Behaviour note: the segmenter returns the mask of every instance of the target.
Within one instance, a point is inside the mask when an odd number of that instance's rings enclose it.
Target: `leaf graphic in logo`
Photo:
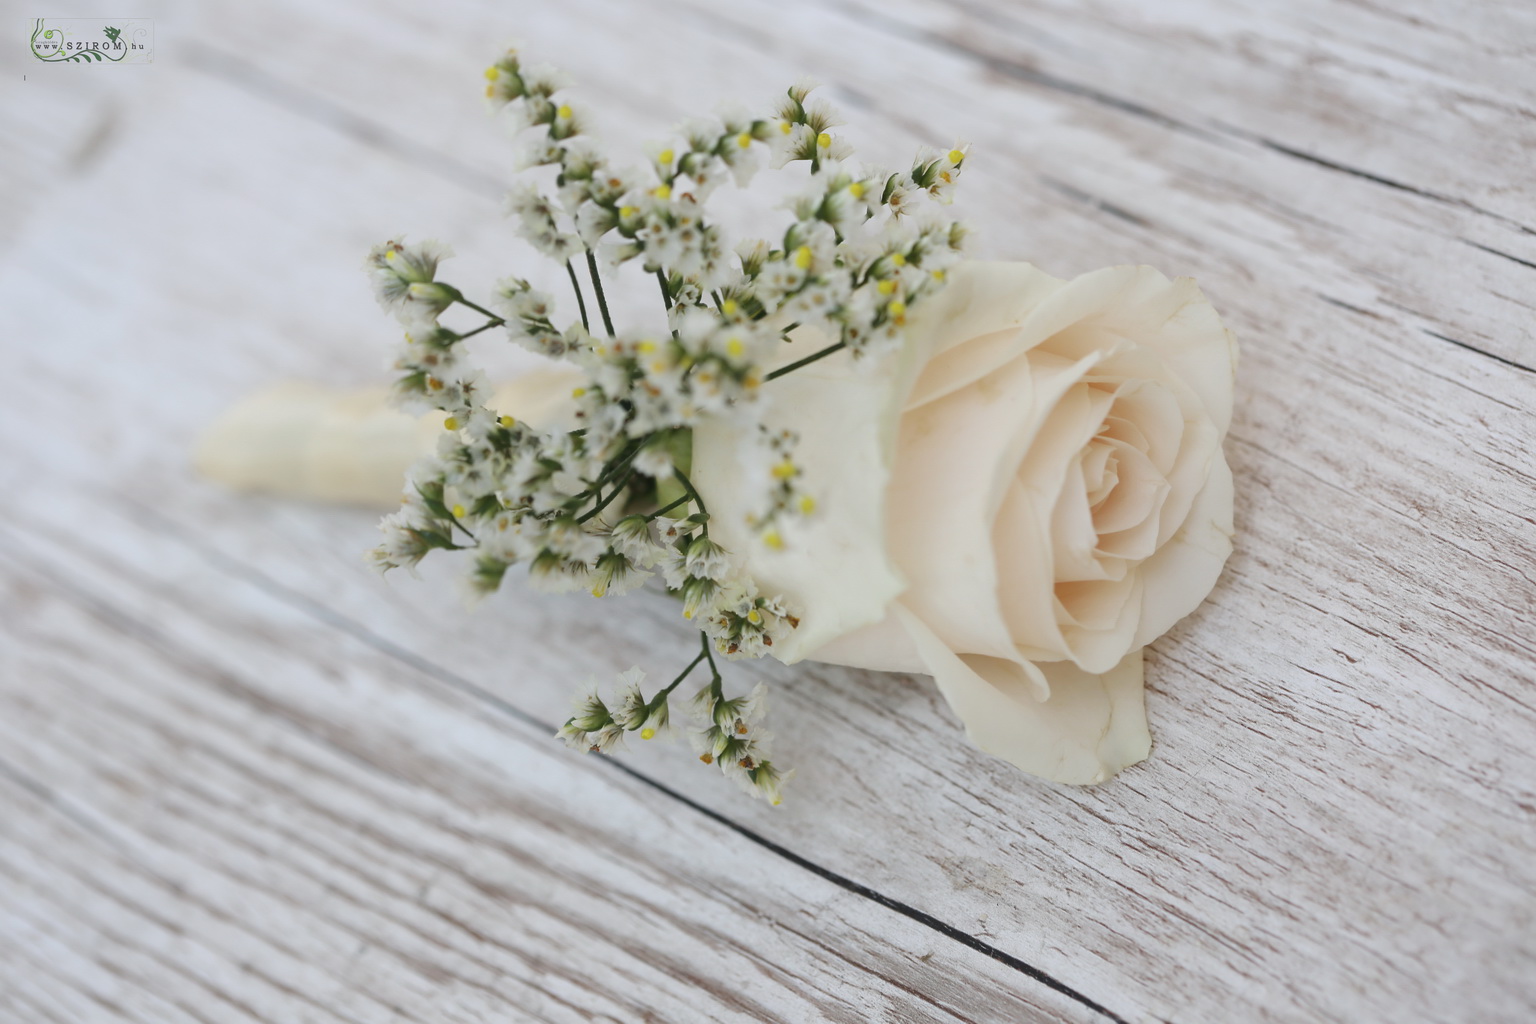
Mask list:
[[[110,43],[117,44],[121,31],[118,27],[108,26],[103,30]]]

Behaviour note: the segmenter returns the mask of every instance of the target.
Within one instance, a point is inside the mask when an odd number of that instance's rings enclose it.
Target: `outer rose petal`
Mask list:
[[[1008,671],[1014,666],[994,659],[959,657],[914,615],[898,604],[893,614],[904,626],[945,698],[965,725],[969,738],[981,749],[1004,759],[1030,773],[1059,782],[1086,784],[1101,782],[1149,755],[1151,739],[1146,726],[1141,650],[1137,648],[1106,674],[1092,675],[1067,662],[1042,663],[1035,666],[1045,674],[1051,693],[1049,700],[1040,701]]]
[[[1232,549],[1234,494],[1232,474],[1222,449],[1217,447],[1206,486],[1201,490],[1184,524],[1166,544],[1140,567],[1144,586],[1141,620],[1134,642],[1138,647],[1150,643],[1199,606],[1212,590]]]
[[[782,595],[800,617],[802,624],[774,649],[774,657],[791,664],[834,639],[882,618],[888,605],[907,585],[886,553],[885,497],[901,397],[913,357],[896,358],[889,373],[874,375],[839,353],[770,383],[768,426],[793,428],[802,438],[794,457],[814,486],[819,511],[796,529],[782,551],[766,549],[746,522],[761,502],[761,488],[748,484],[742,458],[756,446],[755,426],[744,427],[724,417],[705,417],[694,428],[691,477],[709,507],[711,536],[745,561],[761,593]],[[807,335],[788,346],[787,362],[823,347],[826,340]]]

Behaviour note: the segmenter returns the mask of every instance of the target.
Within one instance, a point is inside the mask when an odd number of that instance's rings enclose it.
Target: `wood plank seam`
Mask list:
[[[186,44],[188,67],[217,78],[252,95],[418,167],[476,195],[500,199],[507,189],[502,182],[442,153],[420,145],[309,90],[294,85],[268,73],[234,53],[204,43],[191,41]],[[1040,72],[930,33],[914,31],[897,20],[863,12],[840,3],[833,8],[854,15],[895,36],[968,59],[1012,79],[1093,102],[1100,106],[1220,145],[1224,137],[1241,139],[1283,155],[1381,186],[1485,216],[1529,234],[1536,234],[1536,230],[1459,198],[1419,188],[1304,151],[1225,123],[1214,122],[1215,133],[1186,123],[1135,102],[1065,78]],[[1121,207],[1052,178],[1042,178],[1043,185],[1136,226],[1146,226],[1148,222]],[[1536,374],[1536,369],[1443,334],[1421,327],[1423,334],[1520,370]],[[1531,263],[1470,241],[1477,248],[1529,267]]]
[[[192,551],[215,571],[247,584],[329,628],[342,633],[503,715],[546,736],[554,736],[555,727],[461,676],[369,630],[365,625],[333,610],[185,534],[157,510],[130,497],[118,496],[141,525]],[[877,904],[974,951],[1066,997],[1115,1024],[1131,1024],[1128,1019],[1044,971],[932,915],[818,864],[614,757],[598,757],[597,764],[622,773],[709,820],[728,829],[770,853],[850,893]],[[160,652],[173,645],[150,625],[113,606],[108,605],[55,569],[50,574],[55,585],[123,634]],[[261,713],[279,717],[370,771],[379,771],[378,766],[356,758],[283,714],[281,710],[258,701],[251,703]],[[41,565],[32,566],[37,572],[48,571]]]
[[[366,626],[326,607],[247,566],[184,535],[172,522],[150,506],[128,499],[142,522],[190,549],[218,571],[251,584],[280,601],[481,702],[492,709],[553,737],[556,728],[468,680],[369,630]],[[931,915],[818,864],[638,770],[618,758],[602,757],[598,762],[628,776],[738,834],[775,855],[852,893],[877,903],[952,940],[984,954],[1118,1024],[1130,1023],[1093,999],[1043,971]]]

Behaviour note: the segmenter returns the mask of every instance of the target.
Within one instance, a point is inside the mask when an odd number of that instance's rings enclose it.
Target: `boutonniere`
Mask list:
[[[515,569],[540,589],[587,592],[608,603],[643,586],[676,597],[680,628],[698,631],[698,653],[685,665],[628,669],[612,685],[583,687],[559,735],[574,748],[608,753],[670,731],[686,731],[700,759],[776,804],[788,772],[771,753],[763,683],[745,691],[729,664],[771,655],[790,664],[804,659],[931,675],[978,745],[1034,774],[1070,783],[1099,782],[1149,753],[1140,650],[1204,600],[1231,549],[1232,480],[1221,449],[1231,414],[1236,345],[1194,283],[1141,267],[1114,267],[1062,281],[1025,264],[963,261],[964,228],[948,212],[971,150],[957,143],[892,171],[855,163],[835,112],[804,82],[787,89],[773,110],[696,119],[633,165],[618,165],[591,139],[588,115],[567,97],[561,77],[509,51],[485,71],[487,101],[517,132],[527,173],[506,204],[517,233],[561,267],[568,294],[549,295],[510,275],[488,295],[466,295],[445,270],[446,246],[395,238],[374,247],[365,261],[380,304],[400,321],[393,401],[437,424],[435,451],[416,462],[371,560],[385,572],[445,553],[464,560],[466,589],[476,599],[497,590]],[[718,214],[768,169],[800,177],[780,223],[762,238],[730,239]],[[475,344],[508,340],[550,358],[560,369],[491,386],[470,353]],[[643,314],[611,307],[606,286],[619,273],[654,277],[655,308]],[[236,479],[215,445],[204,465]]]

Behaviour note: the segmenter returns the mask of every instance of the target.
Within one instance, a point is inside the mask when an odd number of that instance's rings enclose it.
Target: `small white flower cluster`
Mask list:
[[[435,455],[413,468],[401,509],[385,519],[373,560],[380,569],[412,568],[433,550],[471,550],[470,594],[496,591],[512,564],[524,564],[534,585],[551,591],[586,590],[598,597],[622,595],[659,574],[701,633],[701,654],[671,685],[646,700],[638,669],[626,674],[612,703],[588,690],[559,734],[575,747],[616,751],[628,731],[648,737],[667,725],[669,694],[707,659],[713,680],[696,701],[707,723],[698,734],[704,759],[776,802],[784,776],[766,757],[760,686],[749,698],[725,699],[714,658],[761,658],[800,623],[781,598],[762,594],[737,558],[709,537],[709,510],[689,479],[692,427],[706,414],[762,426],[761,405],[773,379],[845,348],[858,358],[897,346],[909,308],[942,284],[964,232],[933,208],[916,209],[921,196],[946,204],[966,155],[962,146],[943,156],[921,155],[908,171],[886,174],[853,167],[835,115],[803,82],[789,89],[771,117],[730,113],[685,124],[680,142],[651,148],[645,169],[616,169],[585,134],[585,116],[556,96],[564,84],[553,70],[528,67],[510,50],[486,71],[488,99],[524,137],[522,164],[557,168],[555,198],[525,183],[510,192],[505,206],[520,235],[567,269],[581,321],[561,325],[553,298],[514,276],[498,282],[488,310],[437,277],[447,247],[396,238],[373,248],[365,263],[381,305],[406,327],[393,361],[396,397],[407,407],[440,410],[445,430]],[[484,376],[465,359],[465,341],[495,327],[529,350],[579,366],[587,380],[573,391],[577,429],[545,433],[488,408]],[[777,246],[761,240],[731,246],[704,206],[727,178],[744,188],[762,166],[809,161],[810,188],[790,203],[793,219]],[[761,429],[757,472],[765,496],[752,522],[763,544],[782,546],[788,525],[817,510],[795,452],[794,431]],[[597,252],[610,267],[636,260],[658,280],[668,329],[645,336],[615,330],[602,285]],[[801,326],[836,341],[810,356],[779,367],[782,343]],[[439,317],[455,304],[485,315],[486,323],[463,334],[440,324]],[[602,324],[593,325],[574,262],[584,261]]]
[[[696,752],[704,763],[717,765],[725,776],[735,781],[749,793],[760,796],[775,806],[781,802],[781,787],[793,772],[780,770],[769,760],[770,733],[762,724],[766,708],[766,686],[760,681],[746,697],[725,698],[718,677],[694,696],[691,709],[703,725],[690,734]]]
[[[594,683],[576,694],[573,703],[573,715],[558,729],[557,736],[573,748],[596,753],[612,753],[623,748],[625,733],[638,731],[642,739],[649,740],[666,731],[670,721],[669,699],[672,686],[647,700],[640,689],[646,674],[637,666],[619,674],[616,695],[611,705],[603,700]]]
[[[461,296],[452,287],[435,280],[438,264],[453,254],[448,246],[431,240],[409,247],[399,237],[373,246],[363,264],[373,284],[376,298],[385,311],[394,315],[407,328],[435,321],[438,316]]]
[[[745,697],[725,698],[722,678],[710,661],[711,679],[688,703],[688,736],[702,763],[714,765],[749,793],[777,805],[782,801],[782,784],[794,773],[777,768],[770,759],[771,733],[762,725],[766,709],[766,686],[761,682]],[[677,678],[647,699],[641,687],[647,675],[636,666],[619,674],[613,698],[605,700],[595,683],[590,683],[573,697],[572,714],[555,734],[570,747],[593,753],[615,753],[624,749],[626,735],[637,732],[643,741],[668,733],[672,722],[671,695],[708,654],[701,653]]]
[[[516,278],[507,278],[497,282],[492,306],[503,317],[510,339],[531,350],[553,358],[563,358],[569,353],[579,353],[591,348],[591,338],[583,324],[571,324],[563,331],[553,324],[554,301],[548,294],[532,289],[527,281]]]

